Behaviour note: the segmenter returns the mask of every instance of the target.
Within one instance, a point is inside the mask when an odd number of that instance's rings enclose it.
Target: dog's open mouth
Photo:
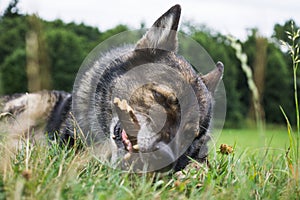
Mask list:
[[[116,126],[114,131],[115,135],[114,139],[118,147],[123,149],[127,152],[124,157],[125,161],[132,157],[132,154],[136,153],[139,155],[143,154],[147,154],[146,156],[148,160],[151,159],[148,153],[153,153],[153,154],[153,159],[157,159],[165,157],[173,161],[175,160],[173,151],[171,149],[165,142],[159,140],[159,133],[155,136],[150,136],[149,130],[145,124],[145,123],[139,121],[134,111],[128,104],[126,100],[120,100],[119,98],[115,98],[114,103],[119,119],[120,120]],[[153,152],[157,150],[161,151],[154,153]],[[140,138],[143,137],[143,139]]]
[[[137,151],[135,152],[139,151],[139,145],[137,144],[137,140],[138,139],[134,138],[130,140],[124,128],[121,133],[121,135],[122,141],[124,145],[126,150],[129,152],[133,152]]]
[[[138,121],[135,115],[133,110],[128,104],[126,100],[122,100],[122,102],[119,98],[115,98],[114,100],[115,108],[116,106],[116,111],[119,117],[120,121],[118,125],[118,130],[115,130],[116,134],[119,136],[115,137],[122,141],[121,142],[124,146],[126,151],[130,153],[134,152],[138,152],[139,148],[138,144],[137,143],[137,135],[140,128],[139,122]]]

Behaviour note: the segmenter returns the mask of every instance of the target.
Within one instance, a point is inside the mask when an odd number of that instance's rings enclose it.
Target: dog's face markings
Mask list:
[[[174,136],[177,125],[178,126],[180,118],[180,105],[178,104],[178,100],[175,94],[171,89],[159,84],[152,83],[143,86],[135,91],[132,95],[130,99],[129,103],[135,111],[138,119],[142,124],[140,130],[138,131],[136,140],[140,151],[145,152],[153,151],[157,149],[157,143],[162,142],[169,143]]]
[[[159,18],[142,38],[137,43],[134,51],[132,60],[138,60],[142,57],[148,59],[149,63],[157,63],[165,65],[177,71],[186,82],[192,86],[198,101],[200,114],[199,124],[194,137],[198,137],[201,133],[205,134],[209,127],[209,123],[212,113],[211,109],[213,102],[212,100],[213,94],[223,74],[223,64],[219,62],[214,70],[205,75],[198,75],[187,61],[176,53],[178,48],[177,32],[181,9],[179,5],[175,5]],[[146,153],[155,151],[159,149],[164,149],[164,154],[175,163],[177,152],[174,152],[168,145],[177,135],[182,118],[189,115],[182,116],[181,106],[179,102],[179,98],[176,94],[185,92],[183,91],[174,91],[174,88],[154,82],[144,85],[135,90],[131,95],[128,103],[135,112],[136,117],[139,124],[139,130],[129,136],[125,133],[130,131],[118,128],[118,132],[113,134],[120,136],[118,138],[122,141],[124,145],[123,149],[128,150],[131,146],[136,147],[132,151],[137,152]],[[124,121],[129,120],[120,118],[121,128]],[[146,62],[135,62],[144,64]]]
[[[130,146],[134,146],[138,145],[138,148],[141,152],[152,151],[158,148],[156,144],[157,141],[162,142],[169,143],[173,136],[171,134],[178,124],[180,117],[180,106],[177,99],[175,93],[171,89],[166,87],[167,86],[151,83],[143,86],[134,91],[130,99],[129,104],[135,112],[134,117],[139,125],[139,129],[131,130],[125,130],[120,128],[120,123],[117,124],[114,130],[115,131],[114,135],[117,136],[124,135],[124,131],[129,134],[125,136],[131,142]],[[124,124],[128,122],[128,117],[118,116],[124,128]],[[128,149],[128,142],[123,141],[124,145],[124,149]]]

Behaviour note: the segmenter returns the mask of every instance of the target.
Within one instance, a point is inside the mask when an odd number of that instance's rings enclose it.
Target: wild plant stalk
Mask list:
[[[291,24],[291,32],[287,31],[286,31],[289,41],[290,39],[291,44],[285,41],[281,41],[283,45],[287,48],[292,60],[293,74],[293,79],[294,99],[296,115],[296,120],[297,130],[296,135],[293,134],[291,130],[291,126],[289,121],[285,113],[281,107],[281,109],[285,117],[288,124],[288,132],[290,139],[290,149],[292,153],[292,158],[294,159],[293,163],[288,157],[288,161],[293,174],[293,176],[296,180],[296,182],[299,178],[299,149],[300,127],[300,123],[299,104],[297,88],[297,70],[300,62],[299,53],[300,52],[299,48],[299,44],[298,42],[300,38],[300,29],[296,30],[295,29],[293,21]]]
[[[246,54],[242,52],[242,47],[240,43],[238,43],[236,39],[232,37],[228,37],[229,40],[231,44],[231,47],[235,50],[236,56],[239,60],[241,63],[241,67],[247,78],[247,83],[250,90],[252,94],[252,100],[254,107],[255,117],[257,127],[262,135],[264,132],[264,127],[261,110],[262,111],[260,102],[260,98],[259,94],[258,89],[254,81],[253,74],[251,67],[247,64],[248,60],[248,58]]]
[[[297,85],[297,69],[300,61],[299,56],[299,44],[295,41],[299,38],[300,34],[300,30],[299,28],[296,32],[294,29],[294,27],[293,22],[291,26],[292,28],[292,35],[289,35],[292,41],[292,48],[290,48],[290,51],[289,51],[292,58],[293,64],[293,71],[294,89],[294,94],[296,110],[297,126],[297,136],[296,134],[297,140],[296,139],[297,144],[296,146],[297,148],[296,155],[296,159],[298,162],[299,158],[299,139],[300,129],[299,110],[298,98]]]

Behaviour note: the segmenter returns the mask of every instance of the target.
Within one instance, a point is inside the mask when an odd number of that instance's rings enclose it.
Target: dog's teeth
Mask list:
[[[133,149],[138,150],[139,150],[139,148],[138,144],[134,145],[133,144]]]
[[[126,153],[124,156],[124,160],[128,160],[131,156],[131,153]]]

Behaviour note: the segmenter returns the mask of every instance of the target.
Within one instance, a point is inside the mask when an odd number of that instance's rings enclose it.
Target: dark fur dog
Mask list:
[[[175,5],[159,18],[137,44],[113,49],[92,61],[88,69],[79,75],[76,80],[72,96],[63,92],[45,92],[29,95],[49,95],[39,99],[45,99],[47,107],[43,110],[39,109],[40,113],[52,113],[42,116],[48,120],[43,127],[51,138],[59,138],[66,143],[73,143],[78,133],[82,134],[82,138],[89,145],[100,147],[101,155],[105,151],[105,157],[115,162],[121,159],[123,168],[127,164],[140,163],[151,163],[154,159],[158,163],[167,160],[166,164],[149,167],[147,171],[160,170],[165,167],[177,170],[183,169],[189,162],[189,157],[201,162],[206,161],[207,151],[208,131],[212,115],[213,103],[213,93],[223,74],[223,65],[218,63],[216,69],[205,75],[198,75],[189,62],[177,53],[177,32],[181,9],[179,5]],[[20,96],[10,100],[5,100],[2,111],[17,114],[24,112],[25,108],[19,109],[15,102],[25,97]],[[146,66],[141,74],[135,76],[136,80],[132,81],[128,74],[138,66]],[[169,84],[177,78],[182,80],[182,84],[190,87],[181,87],[180,82]],[[124,100],[123,105],[113,103],[117,99]],[[148,80],[147,84],[139,85],[143,78]],[[117,112],[119,106],[125,106],[125,110]],[[147,155],[153,152],[159,152],[154,156]],[[38,123],[32,123],[30,127],[36,127]],[[132,128],[128,129],[128,123]],[[190,88],[192,92],[185,88]],[[14,110],[20,110],[18,113]]]

